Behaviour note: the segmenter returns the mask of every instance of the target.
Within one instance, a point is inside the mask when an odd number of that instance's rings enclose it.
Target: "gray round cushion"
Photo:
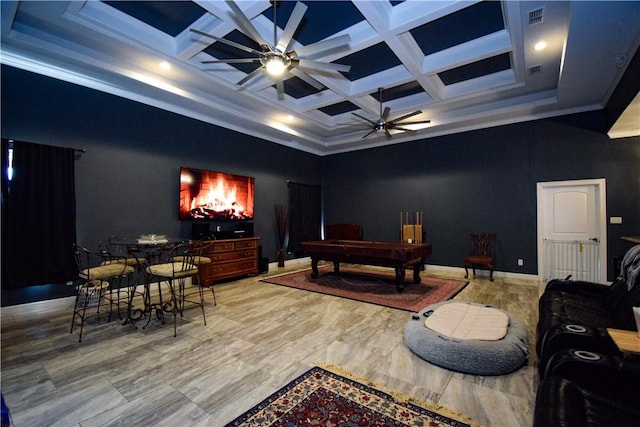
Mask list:
[[[524,324],[520,320],[505,312],[509,318],[509,324],[506,336],[499,340],[494,341],[474,340],[460,340],[443,335],[426,327],[424,323],[426,318],[425,313],[434,311],[442,305],[457,301],[448,301],[431,305],[423,309],[417,314],[419,319],[410,318],[405,328],[404,335],[405,344],[416,354],[422,358],[432,363],[445,368],[461,372],[479,375],[499,375],[511,372],[522,366],[528,358],[528,335]],[[473,305],[488,306],[480,304],[468,303]]]

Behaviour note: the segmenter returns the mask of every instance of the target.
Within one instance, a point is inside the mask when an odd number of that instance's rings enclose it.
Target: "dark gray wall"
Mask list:
[[[321,158],[124,99],[8,67],[2,65],[2,137],[40,143],[88,149],[77,162],[78,241],[91,246],[111,234],[130,236],[152,232],[190,237],[190,225],[177,220],[178,169],[181,165],[253,176],[256,180],[255,234],[260,237],[265,253],[273,262],[276,258],[277,238],[273,205],[287,202],[286,180],[323,185],[325,223],[352,222],[363,224],[366,239],[398,240],[400,211],[423,211],[426,239],[435,246],[431,264],[460,266],[466,253],[468,232],[487,229],[498,233],[498,270],[536,274],[536,182],[541,181],[606,178],[608,216],[623,216],[623,225],[608,225],[608,257],[624,254],[630,245],[620,240],[620,235],[640,235],[640,137],[611,140],[602,132],[602,112],[510,125]],[[517,257],[525,260],[524,267],[517,267]]]
[[[329,156],[323,159],[322,178],[325,215],[325,223],[350,222],[363,224],[364,238],[379,240],[398,240],[400,233],[400,211],[423,211],[427,241],[433,244],[432,264],[461,267],[468,248],[468,234],[473,231],[495,231],[498,235],[497,268],[502,271],[537,274],[536,215],[536,183],[543,181],[606,178],[608,216],[623,216],[623,225],[608,225],[608,257],[624,254],[631,245],[619,239],[622,235],[640,235],[640,141],[639,137],[611,140],[599,131],[603,122],[602,113],[596,112],[498,127],[368,150]],[[517,266],[517,258],[524,258],[524,267]]]
[[[274,205],[288,203],[287,180],[320,185],[320,159],[316,156],[104,93],[8,67],[2,65],[2,137],[43,144],[87,149],[76,161],[77,230],[79,243],[94,248],[100,240],[112,235],[135,237],[148,232],[187,238],[191,237],[191,222],[178,221],[179,167],[186,166],[255,177],[256,187],[254,234],[260,237],[264,255],[275,261],[278,247]]]

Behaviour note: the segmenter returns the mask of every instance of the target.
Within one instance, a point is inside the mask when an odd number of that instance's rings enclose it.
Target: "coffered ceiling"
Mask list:
[[[284,75],[284,97],[278,96],[274,79],[263,72],[240,85],[236,84],[261,64],[202,62],[256,56],[191,30],[195,29],[260,51],[237,12],[238,7],[265,40],[277,40],[294,10],[295,2],[276,2],[277,31],[274,38],[274,9],[270,1],[236,1],[235,6],[223,1],[1,1],[1,63],[124,97],[287,146],[320,155],[356,150],[511,123],[604,108],[640,43],[640,1],[504,1],[500,2],[438,1],[304,1],[308,8],[294,34],[291,47],[296,50],[335,36],[348,35],[348,43],[329,50],[308,49],[308,59],[352,66],[349,72],[310,70],[306,73],[322,85],[318,89],[294,74]],[[431,122],[412,132],[375,132],[365,137],[381,111],[378,89],[384,88],[382,106],[390,108],[389,120],[420,110],[411,120]],[[546,43],[545,49],[535,50],[538,42]]]

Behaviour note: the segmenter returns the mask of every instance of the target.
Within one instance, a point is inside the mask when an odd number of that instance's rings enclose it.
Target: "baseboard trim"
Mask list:
[[[537,275],[511,272],[494,271],[494,278],[523,281],[524,282],[531,282],[531,285],[537,285],[539,283],[539,279]],[[460,276],[464,277],[465,271],[463,267],[458,267],[434,265],[427,263],[426,266],[426,270],[434,273],[435,274],[446,274]],[[304,257],[284,261],[287,267],[298,267],[302,268],[309,267],[311,262],[309,257]],[[490,273],[486,270],[476,270],[476,277],[488,278]],[[270,263],[270,271],[277,271],[277,262]]]
[[[45,300],[2,307],[2,311],[8,314],[15,310],[16,313],[26,309],[30,311],[47,311],[62,306],[73,307],[75,296],[70,296],[49,300]],[[540,282],[537,275],[508,272],[494,271],[494,278],[513,280],[523,284],[534,286],[540,286]],[[464,277],[465,271],[462,267],[441,266],[437,265],[427,264],[426,271],[435,274],[443,274]],[[310,257],[304,257],[284,261],[287,268],[302,268],[310,267]],[[483,270],[476,270],[476,277],[488,278],[490,272]],[[277,272],[279,268],[277,262],[269,263],[269,272],[273,273]]]

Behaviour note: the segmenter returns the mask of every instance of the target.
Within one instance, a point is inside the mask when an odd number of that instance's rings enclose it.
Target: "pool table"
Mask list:
[[[310,255],[312,266],[312,277],[318,277],[318,260],[333,261],[335,273],[339,273],[339,266],[340,262],[388,267],[395,268],[396,287],[398,292],[403,292],[404,288],[405,268],[413,268],[413,283],[420,283],[420,272],[423,267],[426,257],[432,253],[432,245],[427,243],[418,244],[355,240],[322,240],[301,242],[301,249]]]

